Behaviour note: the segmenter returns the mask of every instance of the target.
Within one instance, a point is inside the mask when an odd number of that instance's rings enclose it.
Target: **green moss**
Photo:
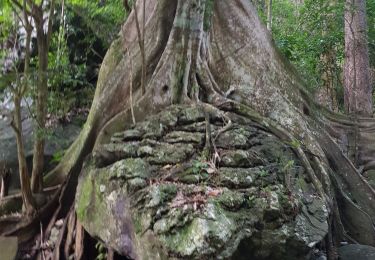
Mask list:
[[[140,158],[129,158],[117,162],[110,167],[110,171],[111,175],[116,177],[117,178],[121,178],[128,179],[137,178],[137,177],[145,179],[150,176],[151,172],[150,165],[144,160]]]
[[[78,202],[76,209],[78,220],[83,221],[86,217],[87,212],[87,208],[90,206],[94,188],[93,185],[93,181],[91,181],[91,178],[85,178],[85,180],[81,185]]]
[[[204,21],[203,28],[204,26],[204,31],[208,31],[210,29],[211,25],[212,16],[213,14],[214,0],[206,0],[205,3],[204,17]]]
[[[177,193],[177,189],[176,185],[172,184],[166,184],[159,186],[160,190],[160,197],[161,203],[165,203],[165,202],[170,200],[174,197],[175,197]]]
[[[173,230],[176,231],[172,234],[162,235],[161,238],[164,241],[167,248],[171,249],[175,252],[183,256],[189,256],[193,255],[196,250],[197,245],[201,243],[203,238],[203,234],[204,230],[199,225],[199,219],[194,219],[191,223],[180,228]]]
[[[138,234],[142,232],[143,232],[143,228],[141,219],[139,218],[141,217],[135,217],[137,218],[133,218],[134,228],[135,228],[135,232]]]
[[[243,206],[245,201],[243,194],[229,190],[225,190],[217,199],[217,200],[221,206],[229,210],[237,210]]]
[[[113,52],[111,53],[114,64],[117,64],[122,60],[123,54],[122,40],[123,39],[119,38],[115,40],[114,40],[112,44],[111,48],[113,48]]]
[[[297,186],[303,191],[308,191],[309,189],[308,185],[304,179],[305,178],[299,177],[297,180]]]

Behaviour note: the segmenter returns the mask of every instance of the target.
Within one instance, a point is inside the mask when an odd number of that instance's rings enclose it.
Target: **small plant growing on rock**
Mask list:
[[[203,172],[204,171],[209,168],[209,166],[207,162],[199,161],[201,160],[195,160],[194,159],[193,164],[192,170],[194,174],[199,174]]]
[[[98,241],[95,246],[96,250],[97,250],[98,254],[95,259],[96,260],[103,260],[107,259],[107,254],[104,244],[102,242]]]

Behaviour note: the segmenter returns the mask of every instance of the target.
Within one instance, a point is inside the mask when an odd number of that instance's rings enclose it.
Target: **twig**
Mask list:
[[[40,223],[40,247],[42,260],[45,260],[45,256],[44,252],[45,253],[43,249],[44,240],[43,235],[43,227],[41,221]]]
[[[16,194],[10,195],[2,198],[0,201],[0,202],[7,201],[13,199],[21,198],[22,197],[22,193],[18,193]],[[43,191],[45,193],[51,191],[57,190],[62,185],[55,185],[57,186],[47,187],[49,188],[44,188]]]

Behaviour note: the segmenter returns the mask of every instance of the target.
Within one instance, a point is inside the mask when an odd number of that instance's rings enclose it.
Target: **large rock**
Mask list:
[[[340,260],[354,260],[352,259],[359,260],[374,260],[375,258],[375,248],[370,246],[364,245],[354,244],[349,245],[343,246],[338,249],[339,257]]]
[[[0,165],[5,164],[7,168],[11,169],[10,184],[10,189],[19,189],[19,184],[18,168],[17,147],[14,131],[10,125],[10,110],[5,106],[0,103]],[[45,149],[44,151],[46,164],[47,169],[49,162],[56,152],[62,151],[68,147],[73,142],[80,132],[80,127],[78,121],[77,123],[73,122],[65,125],[59,124],[50,129],[47,135]],[[24,144],[25,146],[25,153],[29,166],[31,166],[33,151],[33,128],[33,119],[28,116],[27,108],[24,108],[22,114],[23,118],[22,120]]]
[[[216,138],[217,150],[221,160],[215,164],[212,157],[205,149],[205,119],[203,111],[190,107],[172,107],[160,114],[152,117],[123,132],[114,134],[110,143],[100,146],[85,163],[79,182],[76,200],[77,217],[91,235],[99,238],[120,254],[135,259],[302,259],[308,258],[315,245],[323,239],[328,230],[327,220],[328,216],[327,207],[307,178],[305,170],[289,145],[284,143],[273,135],[257,127],[250,121],[232,115],[233,126]],[[225,125],[221,116],[217,113],[210,113],[212,136],[216,136]]]

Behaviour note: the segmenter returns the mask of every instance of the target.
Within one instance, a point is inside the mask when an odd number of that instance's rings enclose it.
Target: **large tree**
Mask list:
[[[366,0],[346,0],[345,5],[345,54],[344,77],[344,98],[345,108],[348,113],[352,113],[372,116],[373,109],[372,94],[372,89],[370,75],[368,43],[366,13]]]
[[[357,165],[365,171],[375,168],[373,149],[368,145],[375,137],[370,131],[375,122],[367,118],[352,119],[334,114],[316,105],[305,88],[304,83],[293,68],[276,49],[269,33],[258,17],[256,11],[248,0],[218,0],[214,1],[204,0],[149,0],[144,10],[140,0],[136,6],[139,19],[133,11],[122,28],[121,37],[113,43],[103,62],[92,107],[86,123],[78,139],[70,148],[61,162],[47,177],[47,183],[51,185],[66,182],[60,196],[51,201],[50,206],[60,198],[60,206],[54,216],[66,216],[74,197],[77,180],[84,158],[91,152],[107,141],[114,132],[122,130],[134,120],[138,122],[147,115],[163,109],[173,104],[183,103],[196,104],[207,109],[215,107],[223,111],[230,111],[258,123],[284,141],[295,144],[294,149],[320,196],[329,206],[331,230],[338,240],[344,235],[362,243],[375,245],[375,232],[373,228],[375,212],[375,192],[367,183],[346,155],[354,154]],[[142,65],[142,51],[138,39],[141,35],[136,25],[145,22],[144,47],[145,61]],[[144,95],[141,88],[142,67],[147,64]],[[8,230],[6,234],[16,234],[18,230]],[[353,150],[353,141],[359,146]]]

